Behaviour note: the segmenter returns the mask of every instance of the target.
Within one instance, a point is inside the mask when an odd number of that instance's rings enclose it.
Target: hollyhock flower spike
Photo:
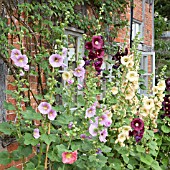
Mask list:
[[[168,78],[168,80],[167,78],[165,82],[167,91],[170,91],[170,78]]]
[[[52,54],[49,58],[49,63],[50,63],[52,67],[59,67],[63,65],[63,57],[58,54]]]
[[[17,55],[19,56],[15,59],[14,64],[19,67],[23,68],[27,65],[28,61],[28,59],[26,55]]]
[[[63,152],[62,155],[62,162],[65,164],[73,164],[77,159],[77,150],[73,152]]]
[[[134,118],[131,123],[131,127],[136,131],[139,131],[143,129],[144,127],[144,123],[142,119],[138,118]]]
[[[34,129],[33,135],[35,139],[38,139],[40,137],[39,130],[37,127],[36,129]]]
[[[48,119],[50,120],[54,120],[56,118],[57,114],[55,110],[51,109],[48,114]]]
[[[98,50],[103,48],[104,43],[102,37],[103,36],[93,36],[92,39],[92,45],[94,49]]]
[[[52,109],[50,104],[46,102],[41,102],[38,107],[38,109],[40,112],[40,113],[44,114],[48,114],[51,110]]]
[[[15,62],[19,55],[22,55],[20,51],[21,50],[15,49],[14,48],[11,52],[11,57],[10,58]]]

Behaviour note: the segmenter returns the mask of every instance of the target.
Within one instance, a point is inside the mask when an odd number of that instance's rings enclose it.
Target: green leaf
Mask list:
[[[62,114],[57,116],[57,120],[52,121],[52,124],[57,125],[65,125],[69,124],[69,122],[73,121],[73,116],[71,115]]]
[[[48,145],[50,145],[51,142],[55,142],[56,140],[56,136],[53,134],[48,134],[50,135],[44,134],[41,135],[41,140],[43,141]]]
[[[154,160],[151,165],[151,167],[155,170],[162,170],[162,168],[160,167],[158,162]]]
[[[141,69],[137,71],[139,72],[137,73],[141,74],[145,74],[147,72],[145,70]]]
[[[129,159],[126,155],[122,155],[123,159],[126,164],[128,164],[129,160]]]
[[[79,106],[84,106],[85,105],[85,101],[83,96],[82,95],[78,95],[77,99]]]
[[[28,91],[30,89],[26,88],[20,88],[21,91]]]
[[[152,161],[153,163],[153,159],[150,155],[146,154],[143,154],[140,158],[140,160],[144,163],[148,165],[151,165]]]
[[[164,133],[170,133],[170,127],[166,126],[167,125],[163,125],[162,124],[161,129]]]
[[[35,165],[31,162],[30,162],[26,164],[26,166],[25,170],[34,170],[35,169]]]
[[[4,108],[7,110],[16,110],[15,106],[11,103],[7,103],[5,100],[4,102],[3,105],[4,103]]]
[[[105,145],[102,147],[102,152],[107,153],[111,152],[112,148],[109,147]]]
[[[130,169],[133,169],[133,166],[130,164],[129,163],[127,167]]]
[[[107,70],[105,70],[102,72],[106,75],[109,75],[111,73]]]
[[[142,146],[138,145],[137,144],[136,149],[137,151],[143,153],[145,152],[145,150]]]
[[[33,146],[37,145],[39,142],[39,140],[34,138],[32,134],[28,133],[25,133],[24,138],[24,144],[26,145],[30,145],[31,144]]]
[[[115,64],[115,61],[111,60],[104,60],[108,63],[111,64]]]
[[[44,97],[40,94],[36,95],[33,96],[38,100],[42,100],[43,98]]]
[[[121,164],[123,163],[118,159],[117,158],[113,159],[113,163],[112,161],[113,165],[113,168],[116,170],[122,170]]]
[[[7,135],[11,135],[12,133],[15,129],[14,125],[13,124],[9,124],[9,122],[4,122],[0,123],[0,132],[1,132]]]
[[[9,164],[12,160],[13,159],[9,158],[9,153],[7,151],[4,151],[0,152],[0,164],[5,165]]]
[[[36,110],[32,109],[31,110],[27,110],[20,113],[23,115],[24,119],[33,120],[42,120],[43,118],[41,114],[34,111]]]
[[[140,89],[145,90],[147,90],[146,86],[143,84],[138,85],[140,86]]]

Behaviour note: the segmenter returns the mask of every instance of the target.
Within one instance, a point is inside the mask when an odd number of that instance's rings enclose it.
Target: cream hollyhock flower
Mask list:
[[[146,117],[149,115],[149,110],[146,108],[145,107],[141,107],[139,111],[141,116]]]
[[[122,143],[126,140],[126,135],[124,133],[120,133],[118,136],[118,139],[115,141]]]
[[[152,90],[154,94],[158,93],[158,91],[159,91],[157,86],[154,86],[152,89]]]
[[[122,132],[126,137],[128,140],[129,136],[129,132],[131,129],[131,127],[129,126],[123,126],[121,132],[122,130]]]
[[[163,80],[159,81],[158,86],[157,84],[158,90],[163,91],[165,90],[166,86],[165,82],[166,81]]]
[[[139,88],[139,82],[137,81],[133,81],[132,83],[135,90]]]
[[[161,102],[163,102],[165,95],[164,93],[158,93],[157,96]]]
[[[154,102],[154,100],[152,99],[148,99],[150,98],[143,100],[144,107],[149,110],[150,109],[155,107]]]
[[[137,72],[135,71],[129,71],[127,74],[126,78],[127,76],[127,78],[130,82],[137,81],[138,81],[139,76]]]
[[[68,81],[66,80],[70,80],[73,76],[72,72],[66,71],[64,72],[63,72],[62,76],[63,80]]]
[[[127,64],[126,67],[128,68],[132,68],[134,65],[134,61],[130,60]]]
[[[116,87],[112,87],[111,91],[113,95],[116,95],[118,92],[118,88]]]
[[[125,92],[125,99],[130,100],[135,96],[135,92],[133,90],[129,89],[128,88]]]
[[[127,66],[130,60],[131,59],[127,56],[123,56],[125,57],[121,57],[121,61],[122,65],[123,65]]]

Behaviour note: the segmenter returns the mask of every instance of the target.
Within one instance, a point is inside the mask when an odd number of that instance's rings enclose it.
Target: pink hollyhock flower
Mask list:
[[[93,136],[97,136],[98,132],[98,124],[94,123],[92,123],[89,127],[89,133]]]
[[[20,51],[21,50],[15,49],[14,48],[11,52],[11,57],[10,58],[15,62],[19,55],[22,55]]]
[[[78,90],[80,90],[84,87],[80,84],[77,85]]]
[[[21,77],[25,75],[25,73],[21,70],[20,69],[20,74],[19,74]]]
[[[40,137],[39,130],[37,127],[36,129],[34,129],[33,135],[35,139],[38,139]]]
[[[74,83],[74,79],[69,79],[71,80],[67,80],[67,83],[70,85]]]
[[[93,117],[96,113],[96,107],[92,106],[86,110],[86,113],[85,118],[89,117],[87,118],[89,118]]]
[[[52,109],[50,104],[46,102],[41,102],[38,107],[38,109],[40,112],[40,113],[44,114],[48,114],[51,110]]]
[[[67,55],[68,49],[64,47],[62,50],[62,56],[64,59]]]
[[[93,48],[99,50],[100,48],[101,50],[104,44],[102,37],[103,36],[93,36],[92,39],[92,44]]]
[[[92,47],[92,42],[86,42],[85,47],[87,50],[92,50],[93,46]]]
[[[29,65],[25,65],[24,67],[24,71],[29,71]]]
[[[24,66],[26,66],[28,62],[28,59],[26,55],[17,55],[19,56],[15,59],[14,64],[19,67],[24,68]]]
[[[57,115],[56,111],[52,109],[48,112],[48,119],[50,120],[54,120]]]
[[[99,122],[100,124],[106,126],[104,127],[109,127],[111,125],[112,121],[113,120],[109,119],[107,114],[103,114],[103,115],[99,117]]]
[[[49,58],[49,63],[50,63],[52,67],[59,67],[63,65],[63,57],[58,54],[52,54]]]
[[[62,155],[62,162],[65,164],[73,164],[77,159],[77,150],[73,152],[63,152]]]
[[[75,70],[73,74],[75,75],[73,76],[80,77],[84,76],[85,72],[85,69],[82,67],[78,66]]]
[[[100,141],[105,143],[107,141],[106,138],[108,135],[107,129],[104,129],[98,133],[100,134],[99,139]]]

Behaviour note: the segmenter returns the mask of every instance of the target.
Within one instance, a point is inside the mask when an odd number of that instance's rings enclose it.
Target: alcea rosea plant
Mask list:
[[[21,41],[21,49],[12,48],[10,57],[9,58],[16,69],[16,79],[12,84],[17,87],[13,92],[7,91],[16,101],[16,106],[5,102],[6,109],[10,109],[16,114],[16,118],[15,122],[5,122],[0,125],[0,130],[4,135],[15,136],[19,145],[18,149],[10,153],[4,151],[0,153],[0,164],[7,164],[14,160],[22,160],[25,170],[38,169],[60,169],[66,170],[77,169],[106,169],[110,170],[114,169],[118,170],[125,169],[147,169],[151,168],[157,170],[164,166],[161,162],[157,153],[160,149],[160,146],[155,138],[154,129],[157,128],[157,121],[164,97],[164,90],[169,81],[159,80],[158,84],[151,89],[148,89],[148,96],[143,96],[138,93],[142,83],[140,78],[141,70],[139,70],[140,59],[140,55],[137,51],[137,46],[136,42],[128,55],[128,50],[126,47],[125,52],[119,52],[111,57],[114,60],[107,60],[107,50],[112,48],[105,45],[106,37],[101,27],[102,19],[102,15],[106,7],[103,5],[100,10],[96,28],[96,35],[90,36],[84,34],[84,42],[85,52],[83,55],[79,54],[75,63],[64,63],[68,57],[69,48],[67,36],[65,34],[65,30],[73,14],[70,5],[68,11],[64,11],[64,21],[53,26],[51,22],[43,23],[41,32],[42,44],[41,48],[37,45],[35,56],[24,48]],[[37,75],[40,79],[42,76],[45,81],[38,90],[38,94],[31,91],[31,75]],[[107,79],[109,70],[102,68],[105,63],[112,67],[112,79]],[[31,95],[37,105],[28,104],[30,95],[26,92],[32,92]],[[39,32],[38,18],[32,28]],[[21,40],[26,32],[22,31],[19,35]],[[32,153],[32,157],[26,163],[25,158],[30,156]],[[46,6],[45,10],[52,11]],[[49,5],[55,7],[54,3]],[[48,32],[49,27],[53,28]],[[54,34],[49,34],[51,30]],[[56,36],[54,41],[52,36]],[[30,5],[30,9],[34,8]],[[36,6],[38,10],[40,6]],[[44,10],[44,6],[40,7]],[[52,47],[49,51],[48,47]],[[36,17],[41,19],[41,16]],[[42,36],[45,35],[46,39]]]

